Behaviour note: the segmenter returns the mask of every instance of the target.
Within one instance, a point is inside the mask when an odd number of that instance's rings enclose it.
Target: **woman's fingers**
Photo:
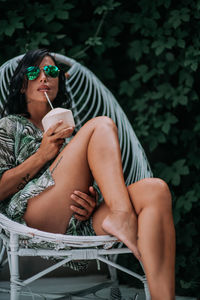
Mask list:
[[[89,191],[91,195],[91,196],[96,197],[96,191],[93,186],[91,186],[89,187]]]
[[[69,127],[60,132],[58,132],[58,134],[60,137],[61,138],[66,138],[71,136],[74,130],[74,127]]]
[[[72,211],[73,209],[73,213],[74,212],[80,216],[84,217],[88,216],[88,211],[85,209],[78,207],[74,205],[71,205],[70,207]]]
[[[80,191],[74,191],[74,193],[73,193],[75,201],[83,206],[84,206],[84,205],[88,207],[88,205],[92,208],[94,208],[96,205],[96,194],[92,195],[91,196],[87,194]]]
[[[88,220],[91,214],[91,213],[86,210],[87,209],[80,208],[74,205],[71,205],[70,207],[71,209],[74,213],[74,217],[79,220],[81,221],[85,221]]]
[[[59,121],[55,124],[50,127],[46,132],[47,135],[50,136],[53,134],[54,134],[55,130],[64,122],[61,120]]]
[[[92,189],[90,189],[91,191],[90,190],[91,195],[89,195],[80,191],[74,191],[74,192],[71,196],[72,199],[76,202],[77,206],[75,205],[71,205],[71,208],[75,214],[76,219],[83,221],[89,219],[89,218],[93,212],[96,206],[96,191]]]
[[[56,142],[56,144],[58,147],[60,149],[65,141],[65,139],[58,139]]]
[[[66,138],[71,136],[74,130],[74,127],[66,127],[68,128],[64,128],[52,135],[52,139],[54,140],[62,138]]]
[[[83,209],[78,212],[81,213],[84,209],[83,215],[88,215],[88,213],[91,214],[94,208],[94,207],[91,206],[86,200],[82,199],[77,196],[73,194],[72,193],[71,198],[76,202],[77,206],[75,207]]]
[[[38,150],[38,151],[43,157],[45,161],[49,161],[50,160],[56,156],[60,150],[65,140],[63,139],[65,138],[58,138],[54,139],[53,137],[55,136],[51,135],[53,136],[47,136],[52,132],[50,131],[45,134],[44,135],[40,146]]]
[[[78,214],[75,213],[74,216],[77,220],[81,221],[85,221],[89,219],[89,217],[87,216],[82,216]]]
[[[56,129],[64,122],[61,120],[60,121],[56,123],[56,124],[52,126],[47,130],[45,134],[48,136],[52,136],[53,138],[53,140],[61,138],[65,138],[71,136],[72,132],[74,131],[74,127],[65,127],[61,129],[56,132],[55,133]]]
[[[92,186],[90,186],[89,189],[89,191],[92,197],[94,197],[96,201],[96,205],[98,201],[98,194],[94,187]]]

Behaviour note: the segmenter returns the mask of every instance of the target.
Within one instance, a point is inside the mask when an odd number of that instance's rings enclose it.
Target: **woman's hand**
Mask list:
[[[70,206],[70,207],[75,214],[74,213],[75,218],[81,221],[84,221],[89,219],[97,205],[98,195],[94,187],[90,186],[89,189],[89,195],[85,193],[78,191],[74,191],[74,192],[71,196],[71,197],[77,204],[77,206],[73,205]]]
[[[56,132],[55,132],[62,123],[62,121],[60,121],[54,125],[47,130],[43,135],[43,138],[40,146],[37,152],[42,158],[45,162],[47,162],[55,157],[58,153],[62,146],[64,142],[67,137],[71,136],[72,133],[74,129],[73,127],[64,128]]]

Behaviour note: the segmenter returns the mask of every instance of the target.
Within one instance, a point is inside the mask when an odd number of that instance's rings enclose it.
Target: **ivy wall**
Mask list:
[[[181,0],[177,1],[165,0],[129,0],[125,1],[103,0],[66,0],[32,1],[28,0],[12,1],[0,0],[0,64],[12,57],[34,48],[48,48],[52,51],[61,53],[76,59],[90,68],[112,91],[125,111],[145,150],[150,161],[154,175],[163,178],[169,185],[173,195],[173,205],[177,239],[176,282],[177,294],[195,296],[200,288],[200,224],[199,220],[200,210],[200,186],[199,182],[200,160],[200,107],[199,103],[200,81],[199,65],[200,59],[200,0]]]

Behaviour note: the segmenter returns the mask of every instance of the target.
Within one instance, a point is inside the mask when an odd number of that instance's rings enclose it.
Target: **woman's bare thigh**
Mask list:
[[[95,123],[95,118],[84,125],[57,157],[50,167],[55,184],[55,185],[47,189],[37,196],[33,198],[29,199],[27,209],[24,215],[24,218],[28,225],[32,227],[47,231],[54,232],[65,233],[69,220],[72,214],[70,207],[73,202],[71,195],[73,191],[78,190],[88,193],[88,187],[92,184],[93,180],[92,174],[91,174],[87,159],[87,149],[89,141],[94,129]]]

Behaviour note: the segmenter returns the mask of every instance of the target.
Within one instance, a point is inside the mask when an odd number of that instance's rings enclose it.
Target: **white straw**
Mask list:
[[[48,101],[51,108],[52,109],[54,109],[52,104],[49,98],[47,93],[45,92],[43,93],[45,94],[47,101]]]

